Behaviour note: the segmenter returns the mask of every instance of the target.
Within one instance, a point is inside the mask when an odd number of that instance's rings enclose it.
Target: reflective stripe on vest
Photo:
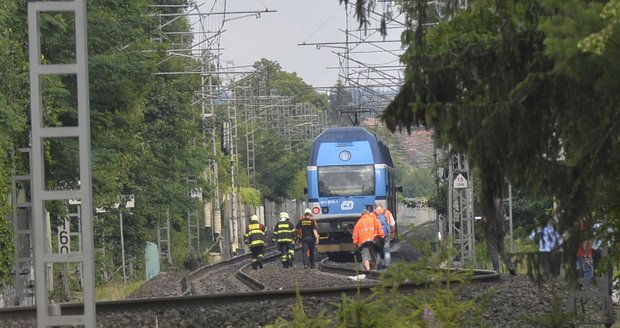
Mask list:
[[[265,230],[263,225],[259,223],[248,224],[246,235],[245,236],[248,241],[248,243],[250,247],[264,245],[265,243],[264,238],[265,240]]]
[[[293,241],[294,227],[291,222],[287,221],[285,221],[277,224],[274,230],[274,234],[275,238],[278,243],[292,243]]]

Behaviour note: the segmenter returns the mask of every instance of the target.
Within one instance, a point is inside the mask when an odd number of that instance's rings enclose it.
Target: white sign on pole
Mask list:
[[[202,189],[200,187],[196,187],[191,189],[190,196],[192,198],[202,199]]]
[[[135,199],[133,194],[129,195],[124,195],[123,197],[126,201],[125,208],[134,208],[135,206]]]
[[[454,180],[453,185],[454,188],[457,189],[467,188],[468,184],[468,182],[466,178],[464,177],[462,173],[458,173],[458,174]]]
[[[125,195],[119,196],[119,199],[120,203],[114,203],[112,207],[112,208],[116,209],[119,208],[120,205],[124,203],[124,207],[127,208],[134,208],[135,206],[135,199],[133,194],[129,195]]]

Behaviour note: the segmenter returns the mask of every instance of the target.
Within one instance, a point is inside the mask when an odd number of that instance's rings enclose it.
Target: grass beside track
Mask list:
[[[137,281],[128,281],[126,285],[118,281],[113,281],[109,282],[105,285],[96,289],[96,295],[97,301],[108,301],[123,300],[128,298],[128,296],[135,292],[146,281],[141,280]]]

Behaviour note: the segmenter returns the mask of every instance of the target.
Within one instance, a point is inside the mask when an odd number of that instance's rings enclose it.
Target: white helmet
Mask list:
[[[281,212],[279,215],[280,219],[289,219],[289,216],[287,212]]]
[[[250,216],[250,221],[258,221],[258,216],[254,214]]]

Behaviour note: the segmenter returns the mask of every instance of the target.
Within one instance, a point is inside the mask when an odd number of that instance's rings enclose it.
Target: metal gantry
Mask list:
[[[37,318],[37,327],[74,326],[95,327],[95,290],[92,193],[91,168],[88,65],[87,46],[87,13],[85,0],[73,1],[28,2],[28,18],[32,143],[32,160],[30,169],[32,180],[32,215],[34,231],[34,251]],[[43,103],[43,80],[46,75],[75,75],[77,83],[77,123],[72,126],[47,126],[44,120],[45,110]],[[50,12],[63,12],[69,15],[73,14],[75,23],[75,57],[73,63],[42,63],[41,41],[42,37],[40,27],[41,16]],[[81,287],[83,307],[80,314],[63,314],[57,305],[50,303],[50,292],[48,284],[54,264],[72,263],[81,266],[83,279]],[[66,163],[66,165],[77,167],[78,176],[74,177],[74,183],[55,189],[47,183],[45,173],[45,144],[50,141],[63,142],[77,144],[78,156],[75,163]],[[54,202],[68,205],[70,200],[77,200],[81,203],[80,228],[80,236],[79,240],[58,239],[59,248],[51,248],[50,225],[45,207]]]

